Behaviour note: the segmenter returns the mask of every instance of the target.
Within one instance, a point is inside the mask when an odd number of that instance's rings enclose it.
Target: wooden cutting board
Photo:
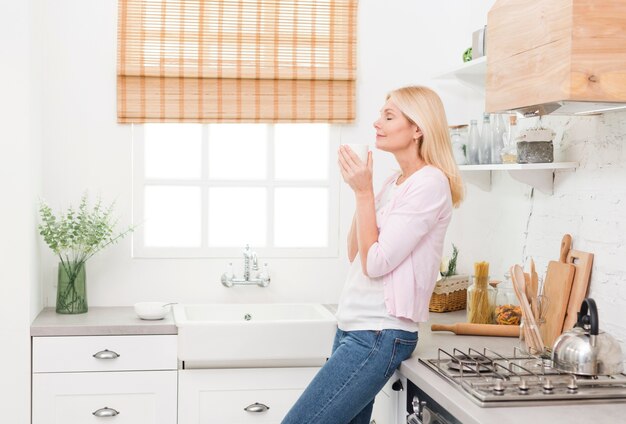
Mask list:
[[[576,269],[575,265],[566,262],[567,256],[571,246],[571,236],[567,233],[562,240],[559,261],[551,261],[549,262],[543,290],[543,295],[549,300],[549,305],[545,317],[546,322],[540,327],[541,336],[546,347],[552,347],[555,340],[562,332],[564,322],[568,307],[568,303]]]
[[[594,255],[590,253],[571,249],[567,255],[566,262],[575,266],[576,270],[568,302],[568,305],[562,330],[565,331],[573,328],[577,321],[577,314],[583,301],[587,294],[592,268]]]

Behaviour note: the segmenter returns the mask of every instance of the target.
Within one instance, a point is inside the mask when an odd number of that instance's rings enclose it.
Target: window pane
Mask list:
[[[324,247],[328,245],[329,196],[328,189],[324,188],[276,188],[275,193],[274,239],[276,247]]]
[[[201,175],[201,156],[202,126],[198,124],[144,124],[145,174],[145,178],[174,179],[199,179]]]
[[[215,124],[209,126],[209,178],[214,179],[242,180],[259,179],[265,179],[267,174],[267,126],[263,124]]]
[[[266,188],[230,188],[221,187],[209,189],[209,212],[208,225],[209,247],[242,247],[248,244],[255,247],[265,247],[266,243],[267,192]]]
[[[329,125],[325,124],[276,124],[275,129],[275,178],[280,179],[302,180],[307,179],[324,180],[328,179],[329,133]]]
[[[201,190],[197,187],[147,186],[145,190],[145,198],[144,211],[145,223],[143,223],[145,231],[145,245],[155,247],[201,247]]]

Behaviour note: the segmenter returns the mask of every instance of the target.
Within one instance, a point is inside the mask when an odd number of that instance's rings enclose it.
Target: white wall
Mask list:
[[[626,289],[620,282],[625,276],[622,258],[626,246],[624,232],[624,154],[625,114],[584,118],[545,118],[544,123],[557,130],[556,159],[582,162],[577,171],[557,173],[553,197],[536,192],[531,198],[529,188],[511,179],[506,173],[495,173],[490,193],[468,185],[467,200],[456,213],[447,238],[461,248],[460,269],[469,271],[474,260],[489,260],[493,276],[500,277],[511,263],[526,263],[531,254],[542,271],[550,259],[556,259],[562,233],[571,232],[576,248],[596,253],[590,292],[600,305],[601,326],[625,341],[626,329],[617,312],[626,305]],[[131,128],[115,123],[115,94],[116,2],[112,0],[61,0],[42,4],[44,50],[43,123],[44,141],[43,190],[46,199],[59,208],[77,200],[85,189],[108,200],[116,199],[122,227],[131,222]],[[359,38],[358,65],[357,122],[342,129],[344,142],[373,142],[372,124],[388,90],[407,84],[426,84],[438,89],[446,105],[450,124],[481,118],[483,98],[480,94],[453,81],[430,78],[460,64],[460,55],[471,43],[471,32],[486,23],[486,14],[493,1],[481,2],[454,1],[436,2],[400,0],[360,0],[358,24]],[[183,302],[306,301],[337,302],[347,267],[343,240],[339,258],[270,260],[273,280],[269,288],[223,288],[218,282],[227,260],[212,259],[168,260],[130,259],[130,239],[90,259],[88,275],[91,305],[127,305],[139,300],[160,299]],[[54,305],[55,260],[45,247],[43,253],[44,292],[47,304]],[[341,241],[345,236],[354,205],[351,193],[344,186],[341,193]],[[375,153],[375,181],[377,186],[394,166],[391,156]],[[97,17],[88,24],[81,24],[83,17]]]
[[[100,192],[105,200],[117,200],[116,210],[121,217],[120,228],[130,223],[132,202],[131,181],[131,126],[116,124],[116,0],[63,0],[44,3],[43,17],[45,83],[43,93],[45,143],[43,173],[45,198],[56,208],[77,200],[86,188],[94,195]],[[267,288],[223,288],[218,280],[229,259],[154,260],[130,258],[130,238],[98,254],[88,264],[89,304],[94,305],[128,305],[140,300],[157,299],[184,302],[304,301],[337,302],[347,267],[344,242],[354,205],[351,193],[344,188],[341,194],[341,251],[339,257],[324,259],[274,259],[270,261],[272,284]],[[398,86],[422,81],[460,62],[461,53],[471,42],[471,29],[466,29],[469,6],[462,0],[447,2],[444,7],[425,2],[364,0],[359,4],[358,89],[358,122],[343,128],[342,137],[345,142],[373,142],[373,123],[388,91]],[[45,246],[43,252],[44,287],[47,304],[54,305],[56,259]],[[376,178],[378,183],[393,164],[392,158],[376,154]],[[454,85],[449,91],[461,96],[467,96],[468,90]],[[453,112],[462,116],[468,111],[452,105]],[[443,31],[441,22],[460,22]],[[85,17],[97,17],[87,23],[82,23]],[[234,264],[239,267],[242,261],[238,257]]]
[[[2,303],[0,310],[0,362],[3,366],[0,381],[0,400],[1,422],[30,423],[30,348],[29,327],[32,320],[41,308],[41,291],[35,210],[36,199],[40,192],[41,166],[40,112],[37,89],[40,78],[37,53],[38,33],[33,28],[36,15],[35,1],[22,1],[18,2],[3,0],[0,6],[0,55],[2,62],[0,69],[0,91],[2,98],[0,105],[0,190],[2,197],[0,207],[0,296]]]

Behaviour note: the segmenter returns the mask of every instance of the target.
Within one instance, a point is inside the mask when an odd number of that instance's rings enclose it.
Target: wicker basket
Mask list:
[[[453,275],[455,276],[445,277],[437,281],[429,305],[429,311],[434,312],[448,312],[466,309],[467,293],[467,288],[469,285],[469,275]]]

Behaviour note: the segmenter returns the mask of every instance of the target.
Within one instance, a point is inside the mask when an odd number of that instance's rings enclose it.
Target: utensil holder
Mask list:
[[[518,346],[528,354],[541,356],[547,353],[550,347],[545,345],[542,350],[540,347],[542,345],[537,343],[537,336],[541,337],[542,331],[542,327],[546,321],[545,317],[549,306],[549,300],[546,296],[540,295],[530,300],[531,308],[534,318],[532,321],[525,318],[523,313],[520,325],[520,341]]]

